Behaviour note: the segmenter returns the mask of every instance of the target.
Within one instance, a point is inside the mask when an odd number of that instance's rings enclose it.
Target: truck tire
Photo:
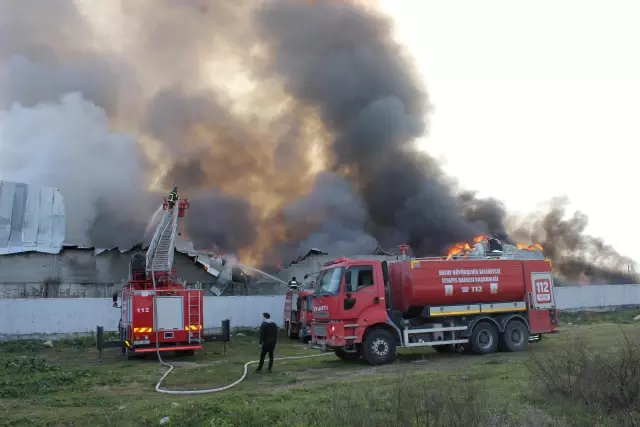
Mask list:
[[[493,353],[497,350],[499,337],[497,328],[489,322],[483,321],[476,324],[473,329],[470,339],[470,348],[471,352],[477,355],[484,355]]]
[[[354,362],[360,360],[361,355],[360,351],[354,352],[347,352],[341,349],[335,349],[334,352],[337,357],[342,360],[346,362]]]
[[[390,363],[396,358],[396,343],[394,338],[386,331],[382,329],[376,329],[368,334],[363,345],[363,357],[370,365],[381,365]]]
[[[512,320],[507,323],[504,333],[500,334],[500,341],[499,346],[501,351],[512,352],[518,352],[526,349],[529,341],[529,331],[526,325],[522,322],[518,320]]]

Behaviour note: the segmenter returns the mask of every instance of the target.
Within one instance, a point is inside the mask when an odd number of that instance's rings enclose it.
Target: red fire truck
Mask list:
[[[362,357],[370,364],[377,365],[389,363],[395,359],[397,347],[432,347],[440,352],[454,351],[460,348],[468,352],[482,355],[497,351],[521,351],[531,342],[539,340],[542,334],[555,332],[557,325],[557,313],[555,308],[551,262],[544,259],[531,259],[531,252],[521,253],[517,250],[487,257],[431,258],[408,258],[409,249],[405,244],[402,254],[397,261],[338,259],[325,265],[317,280],[313,300],[312,346],[325,351],[333,351],[342,360],[356,360]]]
[[[313,289],[299,290],[299,291],[291,289],[286,294],[284,313],[285,328],[287,335],[290,339],[299,339],[307,344],[311,339],[310,323],[312,316],[312,303]]]
[[[189,206],[188,199],[178,199],[176,187],[163,204],[164,214],[157,228],[146,255],[140,253],[133,256],[130,263],[129,279],[122,289],[121,302],[121,315],[119,330],[123,351],[128,357],[156,351],[158,342],[160,351],[173,351],[192,356],[195,350],[203,348],[203,294],[201,284],[188,285],[176,277],[176,272],[172,265],[179,218],[183,217]],[[117,307],[118,296],[116,292],[113,299],[114,306]]]

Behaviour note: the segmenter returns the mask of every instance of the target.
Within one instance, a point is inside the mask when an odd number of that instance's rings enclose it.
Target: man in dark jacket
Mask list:
[[[260,373],[264,363],[265,356],[268,354],[269,358],[268,372],[271,373],[273,364],[275,346],[276,346],[278,331],[277,325],[270,319],[270,313],[263,313],[263,321],[260,328],[260,332],[259,343],[261,347],[260,359],[258,367],[255,372]]]

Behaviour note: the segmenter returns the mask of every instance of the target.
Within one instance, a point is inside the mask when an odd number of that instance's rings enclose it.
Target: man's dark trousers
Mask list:
[[[259,365],[257,369],[259,371],[261,370],[264,364],[265,355],[269,354],[269,359],[268,370],[271,371],[273,364],[275,345],[275,343],[263,343],[261,349]]]

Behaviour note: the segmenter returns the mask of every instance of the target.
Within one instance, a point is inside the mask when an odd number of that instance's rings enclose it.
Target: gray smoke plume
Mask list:
[[[535,213],[526,218],[512,220],[513,235],[531,241],[541,242],[545,250],[545,255],[552,259],[555,274],[568,283],[580,284],[591,283],[610,283],[614,284],[637,283],[639,278],[635,268],[635,262],[630,258],[622,255],[601,239],[586,234],[585,230],[588,224],[588,217],[583,212],[576,212],[568,217],[567,208],[569,201],[566,197],[552,199],[547,213]]]
[[[128,247],[144,234],[144,227],[170,187],[178,185],[181,195],[191,198],[184,229],[197,247],[238,253],[244,263],[273,264],[290,260],[312,245],[330,253],[368,252],[408,242],[416,255],[438,255],[450,245],[482,233],[496,233],[509,238],[541,239],[561,275],[619,282],[617,275],[629,261],[585,234],[582,216],[565,223],[553,208],[544,218],[530,219],[511,236],[505,207],[499,202],[462,191],[434,159],[416,147],[415,140],[427,131],[430,103],[423,82],[406,50],[393,39],[391,20],[377,11],[348,2],[169,0],[127,0],[104,2],[61,0],[0,0],[0,179],[59,186],[66,199],[70,243],[104,247]],[[599,260],[585,256],[595,248],[607,250]]]
[[[353,192],[352,185],[341,176],[328,172],[322,172],[317,176],[315,185],[310,195],[287,206],[284,210],[284,216],[290,232],[294,233],[298,229],[298,235],[301,240],[294,249],[297,254],[305,252],[310,248],[320,248],[327,253],[344,255],[372,253],[378,246],[377,240],[366,232],[370,219],[364,205]]]

